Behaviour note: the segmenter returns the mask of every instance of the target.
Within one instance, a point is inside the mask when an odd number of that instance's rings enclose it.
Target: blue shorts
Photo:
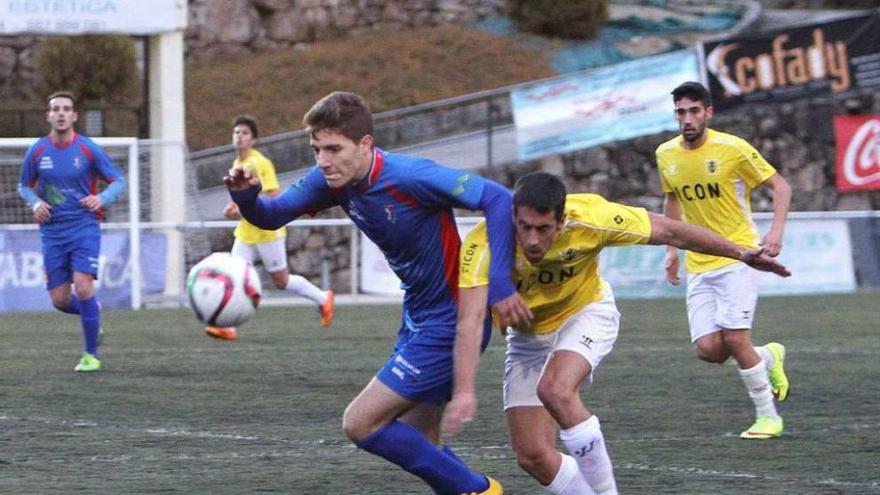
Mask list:
[[[101,238],[99,225],[92,225],[78,226],[76,231],[64,236],[52,235],[42,235],[42,240],[43,261],[46,273],[46,289],[50,290],[65,283],[71,283],[73,279],[73,272],[78,272],[90,274],[97,280]]]
[[[453,352],[455,336],[455,328],[440,327],[424,328],[414,332],[405,325],[399,330],[393,353],[376,375],[380,381],[401,396],[412,401],[442,405],[451,399],[453,383]],[[481,349],[485,349],[491,335],[491,326],[486,325]]]

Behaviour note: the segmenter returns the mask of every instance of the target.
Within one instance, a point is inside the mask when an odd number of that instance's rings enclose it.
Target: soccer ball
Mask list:
[[[187,278],[187,291],[190,303],[198,320],[210,326],[223,327],[239,326],[248,321],[254,314],[259,304],[261,296],[261,282],[253,266],[241,257],[226,253],[213,253],[192,267]]]

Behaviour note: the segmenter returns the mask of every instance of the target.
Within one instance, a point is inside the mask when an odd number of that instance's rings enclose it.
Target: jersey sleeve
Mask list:
[[[409,191],[420,203],[442,207],[464,208],[471,210],[478,209],[485,184],[484,179],[467,171],[446,167],[429,160],[420,160],[414,164],[414,169],[410,175]]]
[[[459,257],[459,278],[458,287],[463,288],[471,288],[489,285],[490,252],[485,221],[482,221],[467,234],[462,244]]]
[[[231,191],[230,196],[237,203],[244,218],[257,227],[268,230],[275,230],[304,214],[312,214],[338,204],[330,190],[323,175],[317,167],[313,167],[306,175],[287,189],[280,195],[274,198],[264,197],[257,197],[256,188],[240,191]]]
[[[276,171],[273,163],[267,158],[261,155],[257,159],[255,164],[258,177],[262,185],[264,191],[273,191],[278,190],[281,188],[277,178]]]
[[[618,246],[648,243],[651,233],[651,226],[648,214],[644,208],[634,207],[608,201],[601,196],[590,194],[583,195],[569,195],[566,205],[571,220],[586,223],[591,228],[600,233],[603,246]]]
[[[39,173],[35,159],[39,154],[39,142],[31,146],[26,153],[22,162],[18,193],[24,200],[29,208],[33,208],[41,200],[34,188],[38,181],[39,177]]]
[[[738,138],[735,142],[735,148],[739,154],[736,171],[737,175],[751,188],[755,188],[774,175],[776,171],[757,150],[746,141]]]

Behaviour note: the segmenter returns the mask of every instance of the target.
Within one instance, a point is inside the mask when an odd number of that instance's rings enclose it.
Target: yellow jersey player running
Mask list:
[[[666,244],[740,260],[759,269],[789,276],[785,267],[756,249],[744,249],[707,230],[637,208],[614,203],[594,194],[567,194],[563,183],[555,176],[539,172],[524,176],[516,182],[513,201],[516,238],[515,283],[533,314],[531,322],[506,329],[507,349],[502,393],[513,448],[519,465],[554,495],[618,494],[612,466],[598,418],[588,411],[580,398],[580,389],[611,350],[618,336],[619,316],[611,287],[600,277],[598,259],[604,247],[640,244]],[[487,313],[489,251],[485,225],[481,223],[466,237],[460,253],[458,330],[454,353],[454,386],[452,400],[447,408],[444,424],[447,433],[456,434],[476,413],[475,377],[480,355],[481,332]],[[556,451],[557,432],[569,454]]]
[[[791,201],[791,187],[756,150],[741,138],[707,128],[713,113],[711,94],[698,82],[685,82],[672,91],[675,114],[682,135],[660,145],[655,152],[665,199],[664,212],[666,216],[709,229],[738,245],[752,248],[759,245],[759,236],[751,215],[750,192],[763,184],[773,190],[773,217],[770,229],[761,243],[766,255],[776,257],[781,250],[785,221]],[[757,273],[736,260],[687,251],[685,259],[687,275],[687,307],[691,338],[698,358],[711,363],[724,363],[731,355],[736,360],[741,378],[756,409],[756,422],[739,436],[745,439],[765,439],[781,436],[784,422],[775,408],[774,397],[781,402],[787,398],[789,386],[783,367],[785,347],[774,342],[756,348],[751,341],[751,329],[757,301]],[[665,264],[667,280],[674,285],[680,284],[678,251],[669,247]]]
[[[259,257],[277,289],[288,291],[312,301],[316,304],[321,314],[321,323],[323,327],[329,326],[333,320],[334,310],[334,294],[332,290],[323,291],[302,276],[289,274],[286,247],[287,228],[282,227],[276,230],[266,230],[256,227],[241,216],[235,202],[230,201],[224,209],[223,214],[227,219],[241,219],[234,231],[235,240],[231,252],[253,264]],[[233,122],[233,144],[236,149],[236,157],[232,168],[247,169],[260,179],[263,186],[262,194],[268,197],[274,197],[280,195],[280,187],[273,163],[254,147],[258,136],[258,129],[254,118],[246,115],[240,115]],[[208,335],[219,339],[234,340],[238,338],[237,329],[230,327],[209,327],[205,328]]]

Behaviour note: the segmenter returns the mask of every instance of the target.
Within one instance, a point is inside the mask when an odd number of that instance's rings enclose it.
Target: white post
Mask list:
[[[185,221],[185,162],[184,59],[184,31],[177,31],[152,36],[149,43],[150,97],[150,138],[161,141],[152,155],[151,174],[151,189],[153,221],[181,223]],[[176,254],[182,250],[182,236],[178,230],[171,228],[165,230],[167,240],[166,263],[166,294],[176,296],[182,292],[183,259]]]
[[[131,269],[131,307],[135,310],[140,309],[142,304],[142,281],[140,261],[140,209],[140,188],[139,177],[140,169],[138,145],[138,141],[134,138],[128,148],[129,175],[128,179],[129,187],[129,262]]]

